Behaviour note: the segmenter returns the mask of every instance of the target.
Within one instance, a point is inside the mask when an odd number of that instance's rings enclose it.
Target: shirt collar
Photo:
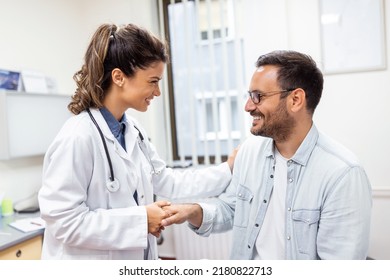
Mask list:
[[[124,113],[120,121],[116,120],[114,116],[112,114],[107,108],[103,107],[99,109],[103,117],[107,123],[111,131],[116,138],[117,138],[122,131],[121,128],[122,128],[122,124],[126,125],[126,120],[127,122],[126,116]]]
[[[291,159],[299,164],[304,165],[306,165],[315,146],[316,146],[319,135],[319,133],[316,127],[313,122],[312,126],[303,141],[294,155]],[[268,157],[274,157],[275,148],[274,145],[274,141],[272,140],[267,143],[267,145],[265,149],[265,156]]]
[[[313,122],[313,124],[308,133],[296,152],[292,159],[293,160],[298,163],[302,165],[306,165],[310,157],[312,152],[316,145],[319,137],[319,133],[316,127]]]

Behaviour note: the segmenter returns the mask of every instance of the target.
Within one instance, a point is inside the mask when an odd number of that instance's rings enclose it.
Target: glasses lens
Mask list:
[[[253,102],[254,103],[256,104],[259,103],[260,99],[260,94],[256,92],[249,92],[249,95],[251,99]]]

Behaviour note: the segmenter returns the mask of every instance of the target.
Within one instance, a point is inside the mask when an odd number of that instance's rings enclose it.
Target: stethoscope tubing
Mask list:
[[[107,146],[103,133],[95,118],[93,116],[89,108],[86,109],[86,110],[97,129],[101,138],[103,144],[107,159],[110,171],[110,180],[113,184],[115,181],[115,179],[113,167],[110,155]],[[155,169],[151,159],[148,154],[146,150],[143,150],[147,147],[146,146],[144,142],[144,138],[142,134],[139,129],[135,126],[134,126],[137,130],[138,131],[140,140],[139,145],[141,150],[144,154],[152,168],[152,174],[160,174]]]
[[[104,136],[97,122],[90,111],[88,107],[86,110],[90,117],[92,121],[96,127],[99,133],[102,140],[102,141],[107,158],[108,164],[109,164],[110,174],[110,181],[113,182],[115,181],[114,172],[111,159],[109,153],[106,142],[104,138]]]
[[[139,146],[141,150],[144,154],[145,156],[152,168],[152,174],[157,174],[156,170],[155,169],[151,159],[146,149],[146,146],[144,142],[144,138],[142,134],[139,129],[135,126],[134,126],[137,130],[139,133],[139,137],[141,141],[139,142]]]

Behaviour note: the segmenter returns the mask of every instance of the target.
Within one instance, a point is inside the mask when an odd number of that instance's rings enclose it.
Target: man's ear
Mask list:
[[[125,76],[123,72],[118,68],[116,68],[112,70],[111,75],[113,83],[114,84],[120,87],[122,87],[124,82],[124,78]]]
[[[291,107],[291,111],[296,112],[306,108],[306,95],[304,90],[300,88],[298,88],[296,89],[290,93],[290,97],[291,103],[290,101]]]

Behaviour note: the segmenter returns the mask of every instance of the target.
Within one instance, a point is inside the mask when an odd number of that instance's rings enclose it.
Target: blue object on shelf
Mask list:
[[[18,90],[19,83],[20,79],[20,73],[18,72],[3,70],[0,69],[0,89],[14,90]]]

